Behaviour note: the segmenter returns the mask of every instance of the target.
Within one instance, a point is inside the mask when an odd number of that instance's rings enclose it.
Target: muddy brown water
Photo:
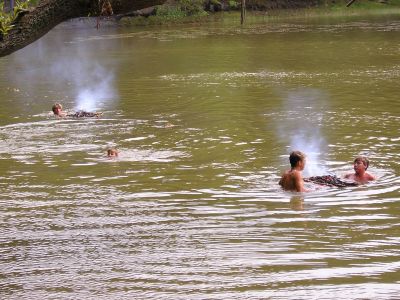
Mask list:
[[[386,16],[381,18],[303,19],[276,22],[254,22],[242,27],[217,23],[212,25],[159,28],[121,28],[79,29],[60,26],[32,45],[0,60],[0,299],[397,299],[399,294],[400,246],[399,174],[400,72],[400,22],[397,17]],[[280,175],[288,166],[288,152],[296,147],[309,155],[307,175],[331,174],[340,177],[352,170],[352,161],[359,153],[368,156],[371,162],[370,170],[379,180],[368,185],[344,188],[320,187],[307,183],[312,192],[306,194],[284,193],[277,184]],[[85,108],[104,112],[100,118],[56,119],[50,113],[51,105],[57,101],[68,111]],[[118,148],[121,156],[111,159],[105,158],[108,147]]]

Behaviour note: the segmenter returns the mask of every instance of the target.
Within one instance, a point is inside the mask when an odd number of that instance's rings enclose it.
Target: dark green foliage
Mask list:
[[[189,16],[196,15],[200,13],[204,12],[204,1],[202,0],[177,0],[176,3],[177,6]]]
[[[203,16],[207,14],[204,10],[204,0],[177,0],[172,3],[168,3],[157,7],[156,17],[164,19],[165,21],[170,20],[177,20],[192,16]]]
[[[228,7],[231,9],[238,9],[240,5],[241,4],[237,1],[233,0],[229,0],[228,3]]]

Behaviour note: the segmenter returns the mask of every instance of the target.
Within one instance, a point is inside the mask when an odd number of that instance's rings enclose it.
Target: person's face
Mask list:
[[[301,159],[298,163],[298,167],[299,165],[300,170],[304,170],[306,161],[304,158],[302,161]]]
[[[114,157],[118,156],[118,152],[114,150],[110,150],[109,152],[108,150],[108,157]]]
[[[53,111],[55,115],[60,115],[62,110],[61,109],[60,107],[55,107]]]
[[[365,172],[366,168],[363,162],[359,160],[354,162],[354,171],[357,173],[361,173]]]

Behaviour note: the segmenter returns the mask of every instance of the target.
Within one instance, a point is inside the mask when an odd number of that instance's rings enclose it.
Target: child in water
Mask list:
[[[107,157],[111,158],[114,157],[118,157],[118,152],[117,150],[112,148],[113,149],[108,149],[107,152]]]
[[[375,178],[375,177],[367,172],[365,171],[368,169],[369,165],[369,161],[366,157],[360,156],[359,156],[355,158],[354,163],[354,169],[355,173],[350,173],[345,175],[344,178],[352,180],[360,184],[363,184],[376,179]]]
[[[60,103],[56,103],[52,106],[52,110],[54,114],[55,115],[61,117],[67,116],[66,115],[62,110],[62,105]]]
[[[304,183],[303,178],[301,173],[304,169],[306,162],[306,155],[299,151],[294,151],[290,153],[289,160],[291,165],[291,169],[285,172],[279,182],[282,188],[289,191],[300,192],[305,192],[309,191],[304,188]]]
[[[89,117],[98,117],[102,115],[102,113],[100,112],[88,112],[80,110],[73,114],[66,114],[66,113],[62,111],[62,105],[59,103],[55,103],[52,107],[53,114],[59,117],[72,117],[76,118]]]

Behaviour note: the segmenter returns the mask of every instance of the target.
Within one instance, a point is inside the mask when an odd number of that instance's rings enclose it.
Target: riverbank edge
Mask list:
[[[390,5],[374,3],[359,3],[350,7],[337,3],[329,5],[319,5],[310,7],[296,8],[277,8],[268,10],[252,9],[247,9],[247,20],[251,22],[255,19],[261,19],[264,21],[273,21],[304,18],[317,18],[326,17],[330,18],[341,17],[356,17],[369,16],[400,15],[400,0]],[[165,16],[161,18],[155,15],[146,17],[142,16],[128,17],[121,19],[110,17],[89,17],[75,18],[58,25],[60,27],[77,28],[98,27],[98,29],[106,27],[116,27],[120,26],[124,27],[135,26],[139,27],[156,26],[166,27],[183,24],[198,24],[198,25],[218,22],[227,18],[233,21],[238,20],[240,23],[240,11],[236,10],[227,10],[229,11],[208,12],[204,14],[180,17],[173,16],[170,18]]]
[[[385,3],[377,1],[356,1],[350,7],[346,7],[347,0],[337,1],[293,1],[291,5],[286,4],[290,1],[273,1],[267,1],[258,1],[257,5],[254,4],[246,9],[248,16],[263,16],[271,19],[307,17],[322,17],[376,15],[400,14],[400,0],[393,0],[389,3]],[[213,22],[225,15],[235,15],[240,14],[239,8],[228,7],[228,8],[215,11],[209,9],[192,15],[187,15],[177,14],[173,8],[171,14],[163,10],[163,15],[151,15],[146,17],[140,16],[123,18],[119,22],[120,25],[140,26],[147,26],[152,25],[165,26],[177,24],[198,23],[204,23]]]

